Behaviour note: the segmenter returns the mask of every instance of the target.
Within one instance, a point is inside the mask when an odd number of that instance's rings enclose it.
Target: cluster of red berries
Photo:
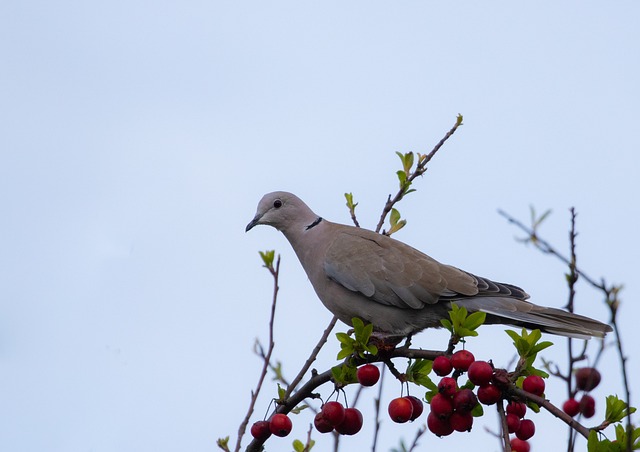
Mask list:
[[[336,401],[331,401],[324,404],[321,409],[316,415],[314,421],[314,425],[320,433],[327,433],[334,430],[339,433],[345,435],[354,435],[361,430],[363,423],[363,417],[361,412],[355,408],[344,408],[342,404]]]
[[[513,451],[524,452],[528,452],[530,447],[527,441],[529,439],[535,434],[535,425],[532,420],[524,418],[527,408],[525,404],[520,402],[510,401],[506,407],[506,421],[509,434],[514,432],[515,436],[511,440],[511,446]]]
[[[597,387],[601,380],[601,374],[597,369],[589,367],[577,369],[575,376],[576,386],[578,390],[586,392],[579,401],[573,397],[564,402],[563,407],[563,411],[572,417],[577,415],[580,413],[587,418],[592,418],[595,414],[595,399],[586,393]]]
[[[253,437],[260,440],[266,440],[273,434],[280,437],[285,437],[292,431],[292,423],[289,417],[285,414],[277,413],[272,416],[268,421],[258,421],[253,424],[250,431]]]
[[[347,435],[354,435],[360,431],[363,425],[363,417],[361,412],[355,408],[346,408],[337,401],[331,401],[324,404],[321,409],[316,415],[314,419],[314,427],[321,433],[327,433],[334,430],[340,434]],[[376,384],[380,377],[380,372],[378,367],[372,364],[367,364],[358,368],[356,376],[359,382],[362,386],[372,386]]]
[[[471,430],[473,423],[472,411],[478,403],[478,399],[471,389],[463,388],[458,388],[456,379],[447,376],[455,369],[461,372],[468,371],[475,362],[475,358],[471,352],[464,350],[455,353],[451,358],[444,356],[437,357],[433,363],[433,369],[436,374],[443,377],[438,384],[438,393],[433,396],[430,401],[430,412],[427,418],[427,426],[431,432],[439,436],[446,436],[456,431],[462,432]],[[489,380],[491,379],[492,369],[488,363],[483,363],[489,366]]]
[[[417,419],[423,413],[423,405],[421,400],[413,396],[407,396],[394,399],[389,403],[388,410],[389,415],[392,420],[397,423],[403,423]],[[378,382],[380,374],[378,367],[371,364],[367,364],[358,368],[357,373],[357,378],[360,384],[364,386],[373,386]]]

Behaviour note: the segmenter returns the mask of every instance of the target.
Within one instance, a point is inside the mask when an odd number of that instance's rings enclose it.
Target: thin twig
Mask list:
[[[374,435],[372,447],[372,452],[376,452],[377,440],[379,435],[380,425],[380,405],[382,393],[384,378],[386,371],[386,366],[383,366],[380,377],[377,397],[374,400],[375,414]]]
[[[324,331],[320,339],[312,351],[311,355],[309,357],[298,374],[287,388],[285,395],[285,398],[288,398],[300,382],[316,358],[321,349],[326,342],[329,335],[335,326],[338,319],[334,314],[332,319]]]
[[[275,268],[273,266],[267,267],[273,277],[274,281],[272,303],[269,324],[269,347],[264,359],[264,362],[258,382],[255,390],[251,392],[251,401],[246,415],[238,430],[238,435],[236,443],[235,452],[240,451],[242,438],[254,409],[255,405],[269,367],[272,353],[275,345],[274,340],[274,324],[277,299],[279,288],[278,282],[280,263],[280,256],[278,255]]]
[[[503,403],[504,402],[500,401],[496,404],[500,422],[502,436],[503,448],[504,452],[511,452],[511,447],[508,428],[505,411],[504,408]]]
[[[586,438],[588,437],[590,429],[589,429],[578,422],[573,418],[547,400],[541,397],[525,391],[522,389],[514,386],[509,391],[513,394],[524,400],[529,400],[535,403],[566,423],[581,435]]]
[[[455,132],[462,123],[462,116],[459,115],[454,125],[436,145],[431,152],[422,158],[418,163],[415,171],[410,174],[407,174],[407,179],[406,184],[409,184],[416,178],[423,175],[427,170],[426,166],[444,144]],[[393,198],[389,195],[386,202],[375,230],[375,232],[380,232],[381,229],[387,216],[395,204],[399,202],[406,194],[405,188],[402,186]]]
[[[426,432],[426,426],[422,425],[417,431],[413,441],[408,451],[409,452],[411,452],[415,450],[418,446],[418,441],[422,435]]]

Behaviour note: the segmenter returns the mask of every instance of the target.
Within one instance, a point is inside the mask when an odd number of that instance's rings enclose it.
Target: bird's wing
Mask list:
[[[325,254],[323,264],[326,275],[337,283],[352,291],[358,292],[373,301],[401,308],[421,309],[427,304],[437,303],[440,297],[453,298],[457,297],[474,296],[478,294],[478,279],[473,276],[454,267],[441,264],[423,253],[403,243],[382,235],[362,229],[352,228],[345,228],[336,232]]]

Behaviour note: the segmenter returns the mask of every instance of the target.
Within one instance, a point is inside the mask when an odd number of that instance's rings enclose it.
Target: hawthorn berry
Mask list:
[[[451,363],[453,367],[457,370],[462,371],[467,371],[472,363],[475,361],[474,355],[470,352],[466,350],[460,350],[452,355],[451,359]]]
[[[455,410],[450,417],[449,422],[452,428],[456,431],[463,432],[471,430],[473,423],[473,415],[469,412],[462,413]]]
[[[595,399],[588,395],[584,395],[581,399],[579,405],[580,412],[587,418],[593,417],[595,413]]]
[[[471,363],[468,369],[468,377],[471,382],[478,386],[484,386],[488,384],[492,381],[493,373],[493,368],[488,362],[484,361],[475,361]]]
[[[522,419],[520,424],[520,428],[515,432],[517,438],[521,440],[525,441],[531,438],[535,433],[535,425],[533,421],[529,419]]]
[[[362,427],[363,423],[363,419],[362,414],[358,409],[354,408],[345,408],[345,416],[342,422],[334,427],[338,433],[346,435],[354,435],[360,431]]]
[[[322,412],[318,412],[314,419],[314,425],[318,432],[322,433],[326,433],[330,432],[334,429],[334,425],[325,417],[324,417]]]
[[[340,424],[344,420],[345,414],[345,410],[341,403],[334,401],[329,401],[322,406],[321,412],[322,416],[333,426]]]
[[[510,444],[511,442],[511,448],[512,452],[530,452],[530,446],[528,442],[527,442],[516,437],[511,439]]]
[[[438,436],[448,436],[453,432],[453,428],[450,423],[448,419],[441,419],[432,413],[427,416],[427,426],[431,432]]]
[[[450,397],[454,395],[458,389],[457,382],[454,378],[448,377],[443,377],[438,384],[438,389],[440,393],[446,396]]]
[[[380,376],[380,371],[378,367],[372,364],[365,364],[357,369],[357,378],[359,382],[362,386],[371,386],[375,385],[378,381]]]
[[[413,404],[408,398],[404,397],[400,397],[395,399],[394,399],[389,403],[388,410],[389,415],[394,422],[399,423],[404,423],[410,420],[413,413]]]
[[[433,362],[432,369],[438,376],[445,376],[450,374],[453,368],[450,358],[442,355],[435,358]]]
[[[526,412],[527,408],[526,404],[519,402],[512,401],[508,403],[506,407],[506,411],[508,414],[512,414],[516,415],[519,419],[523,418]]]
[[[431,413],[440,418],[443,419],[450,417],[454,410],[453,403],[451,397],[444,395],[440,393],[436,393],[432,398],[430,404],[430,409]]]
[[[281,437],[285,437],[291,432],[292,428],[292,423],[288,416],[281,413],[277,413],[270,418],[269,425],[270,431],[275,435]]]
[[[252,425],[250,430],[251,434],[255,439],[260,440],[266,440],[271,436],[270,425],[269,421],[262,420],[256,422]]]
[[[544,394],[545,387],[545,383],[542,377],[535,375],[528,375],[524,380],[522,385],[522,389],[533,394],[540,396]]]
[[[506,416],[506,421],[509,433],[515,433],[520,427],[521,423],[521,419],[515,414],[511,413],[507,413]]]
[[[500,390],[495,386],[490,384],[485,386],[481,386],[477,391],[477,397],[479,401],[483,404],[488,405],[492,405],[496,403],[500,400],[502,395]]]
[[[412,421],[418,418],[422,413],[424,408],[423,404],[421,400],[414,396],[406,396],[407,400],[408,398],[412,404],[413,409],[410,421]]]
[[[478,403],[478,399],[474,393],[471,389],[465,388],[455,393],[453,397],[453,405],[456,412],[464,413],[471,412],[475,408]]]
[[[562,407],[563,411],[567,414],[572,417],[576,416],[580,411],[580,404],[576,399],[572,398],[571,398],[564,402],[564,403]]]
[[[597,369],[589,367],[585,367],[577,370],[575,374],[576,384],[577,388],[584,391],[589,391],[597,387],[601,380],[601,374]]]

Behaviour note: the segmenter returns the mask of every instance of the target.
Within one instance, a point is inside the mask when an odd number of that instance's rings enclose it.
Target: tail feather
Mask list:
[[[465,306],[469,311],[480,311],[488,314],[487,323],[511,324],[531,329],[539,329],[544,332],[569,337],[588,340],[592,337],[602,338],[613,329],[608,325],[593,319],[556,308],[538,306],[529,302],[507,297],[479,297],[455,301],[461,306]]]

